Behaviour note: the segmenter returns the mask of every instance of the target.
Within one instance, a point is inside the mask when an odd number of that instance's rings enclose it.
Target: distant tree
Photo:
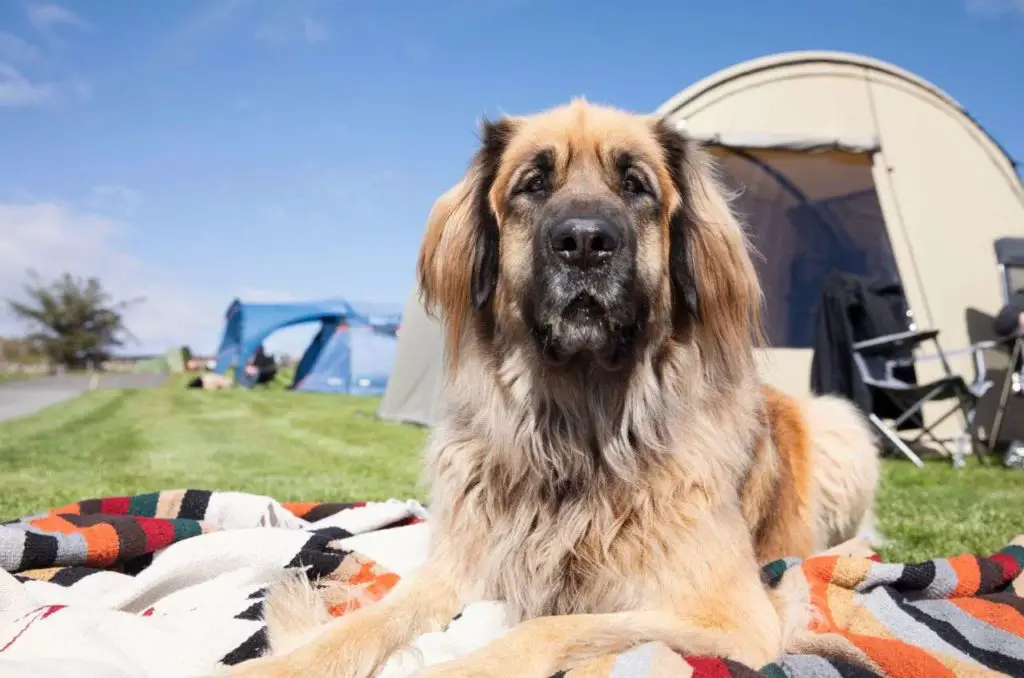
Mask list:
[[[29,271],[30,282],[24,286],[25,301],[7,300],[10,310],[34,329],[26,338],[54,364],[64,365],[70,368],[79,368],[92,364],[97,365],[109,358],[111,350],[124,345],[126,341],[135,339],[125,326],[123,312],[132,306],[142,302],[142,297],[126,301],[115,301],[96,277],[84,279],[66,273],[54,281],[45,283],[35,271]]]

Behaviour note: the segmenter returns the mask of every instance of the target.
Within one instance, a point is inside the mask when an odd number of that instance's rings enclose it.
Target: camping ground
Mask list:
[[[207,392],[182,388],[181,380],[172,380],[165,389],[96,391],[31,416],[0,425],[0,519],[13,518],[90,497],[128,494],[182,487],[245,491],[269,495],[281,500],[353,500],[424,497],[418,485],[420,452],[427,434],[422,428],[382,422],[375,418],[378,399],[269,390]],[[1017,534],[1024,505],[1020,472],[972,463],[959,472],[942,462],[930,462],[922,471],[901,460],[886,460],[878,513],[882,529],[891,540],[882,553],[887,559],[918,560],[968,551],[989,552],[1001,547]]]

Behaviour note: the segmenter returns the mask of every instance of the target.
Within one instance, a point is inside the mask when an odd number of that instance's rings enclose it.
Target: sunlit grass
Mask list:
[[[178,374],[164,389],[95,391],[27,418],[0,425],[0,518],[9,518],[90,497],[128,494],[180,487],[254,492],[285,500],[350,500],[421,497],[419,453],[427,432],[417,427],[381,422],[374,417],[379,399],[284,391],[279,383],[270,388],[208,392],[183,388],[185,377]],[[982,467],[973,462],[958,472],[942,461],[929,462],[923,470],[901,460],[886,460],[877,513],[881,527],[891,542],[883,553],[888,560],[918,560],[970,551],[984,554],[1000,548],[1024,529],[1024,473],[996,466]]]

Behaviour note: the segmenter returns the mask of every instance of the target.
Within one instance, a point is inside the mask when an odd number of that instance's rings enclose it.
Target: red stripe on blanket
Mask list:
[[[175,532],[174,523],[161,519],[138,517],[134,517],[134,520],[143,531],[146,537],[146,553],[151,553],[159,549],[165,548],[174,542]]]
[[[725,662],[719,658],[684,656],[685,661],[693,668],[692,678],[731,678],[732,674]]]
[[[65,605],[50,605],[45,611],[40,618],[45,619],[49,617],[58,611],[65,608]]]
[[[100,506],[100,513],[115,515],[124,515],[128,513],[130,508],[130,497],[110,497],[101,499]]]
[[[991,556],[990,560],[999,564],[1003,570],[1004,583],[1009,581],[1016,577],[1020,572],[1020,567],[1015,559],[1008,554],[1002,553],[996,553]]]

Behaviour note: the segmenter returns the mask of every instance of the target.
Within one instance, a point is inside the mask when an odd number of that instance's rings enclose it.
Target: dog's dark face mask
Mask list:
[[[629,363],[647,319],[649,308],[646,290],[639,284],[637,270],[638,247],[635,217],[624,203],[606,190],[587,190],[584,180],[568,181],[557,194],[542,202],[537,209],[532,241],[532,273],[529,284],[521,291],[525,319],[544,359],[555,367],[574,362],[592,363],[610,371]]]
[[[658,124],[632,119],[630,133],[608,134],[606,121],[593,125],[583,116],[559,129],[554,124],[541,131],[525,130],[513,120],[485,124],[482,146],[471,173],[476,182],[475,217],[477,221],[471,301],[479,316],[488,317],[496,327],[495,303],[516,319],[550,370],[587,368],[613,372],[629,366],[652,335],[664,337],[679,317],[691,315],[696,293],[686,251],[683,210],[665,205],[670,198],[678,205],[680,192],[666,163],[681,160],[659,135]],[[663,324],[661,333],[652,331],[651,324]]]

